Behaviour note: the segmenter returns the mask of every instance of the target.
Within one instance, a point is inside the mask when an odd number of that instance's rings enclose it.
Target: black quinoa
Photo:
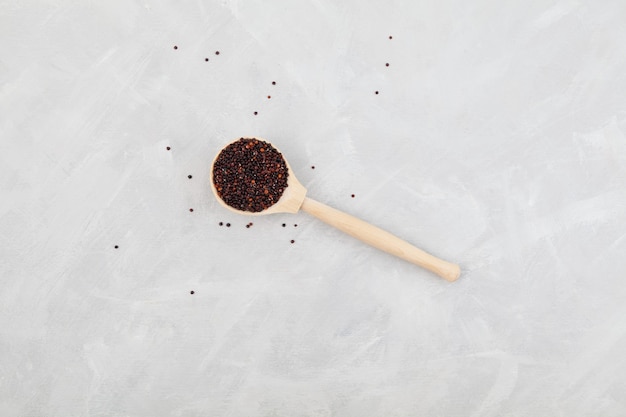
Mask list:
[[[288,171],[285,160],[280,152],[269,143],[255,138],[242,138],[224,148],[217,157],[213,167],[213,182],[219,196],[226,204],[236,209],[249,212],[260,212],[270,207],[279,200],[287,186]]]

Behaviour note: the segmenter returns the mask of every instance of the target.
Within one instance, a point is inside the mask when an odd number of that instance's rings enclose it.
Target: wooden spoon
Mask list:
[[[220,153],[219,151],[211,166],[210,180],[211,188],[219,203],[228,210],[241,214],[255,216],[276,213],[296,213],[301,210],[346,233],[374,247],[431,271],[450,282],[457,280],[460,275],[460,269],[458,265],[438,258],[379,228],[364,221],[314,200],[306,196],[307,190],[296,178],[289,164],[285,158],[288,173],[287,186],[279,200],[267,209],[259,212],[250,212],[236,209],[226,204],[220,197],[215,187],[213,179],[213,169],[216,160]],[[247,139],[265,140],[259,138],[242,138]]]

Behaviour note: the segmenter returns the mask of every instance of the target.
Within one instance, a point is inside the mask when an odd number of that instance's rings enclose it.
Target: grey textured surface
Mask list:
[[[342,1],[116,1],[0,1],[0,416],[538,416],[626,415],[626,256],[626,8],[623,1]],[[462,264],[463,276],[454,284],[370,248],[301,213],[251,219],[230,214],[216,203],[208,188],[209,163],[222,145],[241,135],[258,135],[279,146],[311,196],[380,226],[441,257]]]

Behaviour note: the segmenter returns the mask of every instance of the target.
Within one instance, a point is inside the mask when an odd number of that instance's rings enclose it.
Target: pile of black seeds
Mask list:
[[[287,186],[288,170],[282,154],[268,142],[252,138],[242,138],[224,148],[217,157],[213,167],[213,182],[219,196],[227,205],[239,210],[251,212],[260,212],[270,207],[279,200]]]

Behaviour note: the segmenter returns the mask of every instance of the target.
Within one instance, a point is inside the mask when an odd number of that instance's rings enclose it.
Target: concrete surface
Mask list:
[[[0,416],[622,416],[626,411],[626,7],[625,1],[353,1],[128,1],[3,0],[0,7]],[[251,219],[228,213],[216,203],[208,188],[209,163],[222,144],[242,135],[256,135],[274,142],[283,152],[312,197],[378,225],[440,257],[461,263],[463,275],[454,285],[364,245],[302,214]]]

